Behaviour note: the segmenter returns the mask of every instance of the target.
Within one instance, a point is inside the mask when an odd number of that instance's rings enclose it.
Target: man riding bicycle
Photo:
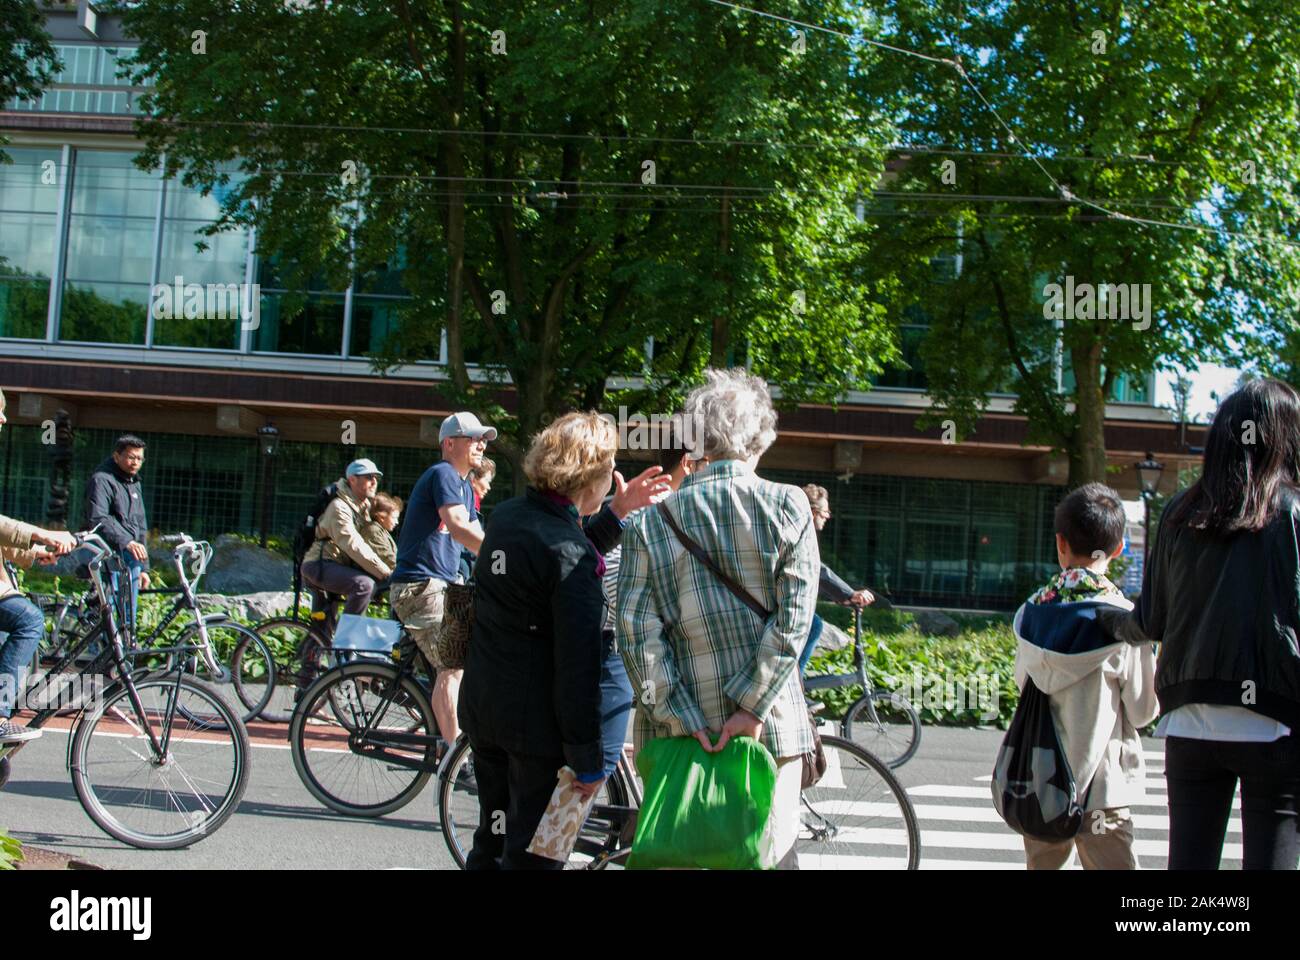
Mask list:
[[[382,473],[371,459],[359,459],[349,464],[343,477],[336,484],[337,494],[315,523],[316,539],[304,556],[301,567],[302,578],[313,590],[313,612],[324,610],[328,635],[332,636],[336,625],[335,605],[327,602],[326,592],[344,596],[344,613],[364,615],[376,588],[376,581],[388,579],[392,571],[363,536],[362,527],[371,521],[370,501],[375,496]]]

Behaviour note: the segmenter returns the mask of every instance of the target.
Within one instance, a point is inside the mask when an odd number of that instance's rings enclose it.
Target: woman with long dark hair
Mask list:
[[[1156,733],[1166,738],[1166,776],[1170,809],[1169,869],[1218,869],[1235,788],[1241,783],[1244,869],[1297,869],[1297,795],[1300,791],[1300,565],[1300,397],[1292,387],[1274,380],[1255,380],[1223,400],[1209,430],[1201,479],[1171,500],[1162,517],[1133,620],[1160,649],[1155,687],[1163,716]]]

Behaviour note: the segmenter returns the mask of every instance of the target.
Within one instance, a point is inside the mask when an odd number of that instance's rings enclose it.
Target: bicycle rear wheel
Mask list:
[[[260,711],[261,718],[271,722],[288,723],[293,715],[295,704],[302,694],[317,678],[335,664],[328,643],[322,639],[318,626],[312,621],[290,617],[278,617],[261,621],[252,628],[268,649],[275,665],[275,678],[273,692],[266,705]],[[241,647],[236,654],[241,657],[248,655],[246,648]]]
[[[136,712],[127,684],[112,688],[78,725],[72,744],[72,780],[78,796],[89,817],[111,837],[143,849],[173,849],[187,846],[219,828],[234,811],[246,789],[251,758],[247,733],[235,713],[215,689],[191,676],[151,674],[132,682],[144,712]],[[167,752],[157,755],[145,729],[146,723]]]
[[[800,831],[795,847],[801,869],[851,870],[866,869],[918,869],[920,860],[920,831],[915,812],[902,784],[881,760],[857,744],[839,737],[823,735],[822,742],[827,761],[827,771],[819,783],[801,793]]]
[[[246,723],[257,718],[270,703],[275,689],[275,665],[269,648],[259,636],[249,629],[233,622],[214,622],[206,625],[209,642],[218,665],[229,663],[220,676],[211,675],[200,652],[185,658],[206,680],[219,686],[229,682],[243,711],[241,719]],[[200,640],[197,627],[190,626],[180,638],[177,645],[199,646]]]
[[[415,681],[383,663],[349,663],[329,671],[306,691],[291,718],[289,736],[294,765],[305,786],[317,799],[331,809],[350,816],[377,817],[401,808],[418,794],[434,771],[437,729],[425,692]],[[404,738],[419,737],[416,743]]]
[[[896,769],[913,757],[919,747],[921,732],[920,719],[913,705],[902,695],[879,690],[860,698],[849,708],[842,723],[842,735],[882,759],[891,769]]]
[[[438,809],[440,826],[448,849],[457,867],[463,870],[483,815],[471,747],[467,738],[462,735],[443,761],[438,774]],[[615,775],[604,781],[565,869],[602,869],[610,864],[605,858],[618,849],[630,811],[627,791],[619,776]],[[489,812],[489,823],[504,836],[505,810]]]

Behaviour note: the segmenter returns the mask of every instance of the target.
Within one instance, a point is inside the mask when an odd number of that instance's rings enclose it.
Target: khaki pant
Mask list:
[[[1139,865],[1133,850],[1134,837],[1130,808],[1121,807],[1086,811],[1080,831],[1075,837],[1060,841],[1050,842],[1028,837],[1023,837],[1028,870],[1057,870],[1065,868],[1070,860],[1071,851],[1077,847],[1080,861],[1085,869],[1118,870],[1137,870]]]
[[[444,617],[447,582],[439,579],[429,579],[421,581],[394,584],[390,591],[390,602],[394,613],[434,669],[441,669],[433,642]]]

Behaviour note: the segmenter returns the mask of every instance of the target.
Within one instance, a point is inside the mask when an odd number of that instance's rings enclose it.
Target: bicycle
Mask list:
[[[176,599],[147,636],[135,639],[141,661],[148,663],[151,648],[158,655],[153,665],[170,670],[172,654],[157,651],[179,647],[193,647],[197,655],[190,660],[191,668],[202,669],[209,682],[221,685],[230,682],[245,712],[240,718],[246,722],[256,718],[273,696],[275,677],[270,649],[254,632],[235,622],[224,612],[203,615],[197,596],[197,585],[212,560],[213,550],[208,541],[197,541],[185,533],[162,537],[162,542],[176,544],[171,556],[178,576],[179,587],[142,590],[141,593],[174,594]],[[69,646],[90,632],[97,624],[101,609],[93,589],[77,603],[65,598],[32,597],[47,615],[47,635],[37,653],[42,664],[54,662]],[[165,633],[185,611],[193,617],[174,640],[164,643]],[[243,656],[229,668],[222,666],[219,651],[229,652],[243,648]],[[125,618],[120,605],[116,612],[120,620]]]
[[[34,710],[28,728],[41,728],[61,710],[58,702],[78,680],[97,686],[102,678],[108,683],[89,698],[78,697],[70,731],[67,763],[78,798],[90,819],[113,838],[142,849],[174,849],[188,846],[219,828],[235,810],[247,787],[251,757],[247,732],[232,708],[214,688],[186,671],[185,661],[200,652],[195,644],[140,650],[128,625],[120,620],[113,574],[126,575],[125,564],[94,530],[76,535],[77,545],[93,552],[86,569],[102,611],[94,628],[77,640],[27,694],[28,703],[41,692],[54,701]],[[0,783],[8,779],[11,759],[26,743],[0,747]],[[168,667],[158,671],[137,664],[161,654],[172,654]],[[78,669],[65,673],[96,643],[97,651]]]
[[[438,728],[429,703],[431,685],[421,681],[422,675],[431,679],[435,673],[404,629],[391,652],[338,650],[339,655],[354,657],[325,672],[303,693],[290,718],[289,740],[294,767],[310,793],[329,808],[349,816],[378,817],[402,808],[419,794],[438,767]]]
[[[892,769],[897,769],[914,756],[919,746],[921,734],[920,717],[910,701],[900,694],[875,688],[867,672],[861,626],[861,608],[854,608],[854,672],[806,676],[803,682],[806,693],[862,685],[863,694],[850,705],[840,723],[840,736],[863,747],[886,763]]]
[[[469,741],[463,736],[439,759],[437,727],[420,673],[434,674],[404,630],[386,661],[360,659],[338,665],[319,677],[304,693],[291,718],[289,735],[294,766],[308,791],[331,810],[351,816],[378,817],[407,806],[436,775],[440,823],[453,860],[462,867],[480,816]],[[919,865],[920,834],[912,804],[900,782],[883,761],[845,737],[822,736],[828,771],[819,783],[802,794],[802,825],[797,847],[802,864],[837,869],[884,866],[914,869]],[[630,849],[643,792],[627,758],[621,757],[615,775],[605,780],[570,861],[573,867],[595,869],[623,864]],[[358,653],[339,649],[340,656]]]
[[[268,702],[260,711],[261,718],[270,722],[287,723],[291,721],[296,704],[304,691],[326,671],[338,663],[333,648],[333,639],[326,627],[327,615],[325,610],[315,611],[307,618],[298,617],[296,609],[293,615],[266,618],[253,626],[252,631],[271,652],[275,669],[274,685],[282,691],[282,696]],[[240,669],[246,652],[245,645],[239,645],[232,656],[232,669]],[[334,607],[335,615],[345,598],[336,594],[326,594],[326,602]],[[381,585],[372,597],[372,607],[380,602],[385,595],[387,585]]]
[[[903,785],[882,761],[852,741],[824,733],[822,743],[827,762],[827,772],[817,784],[801,792],[800,828],[794,849],[801,869],[918,869],[920,861],[920,831],[915,811]],[[642,786],[625,751],[620,757],[613,775],[605,780],[565,868],[595,870],[626,866],[643,797]],[[472,760],[472,747],[463,735],[449,752],[437,772],[440,827],[452,858],[462,870],[482,814],[474,778],[465,774]]]

